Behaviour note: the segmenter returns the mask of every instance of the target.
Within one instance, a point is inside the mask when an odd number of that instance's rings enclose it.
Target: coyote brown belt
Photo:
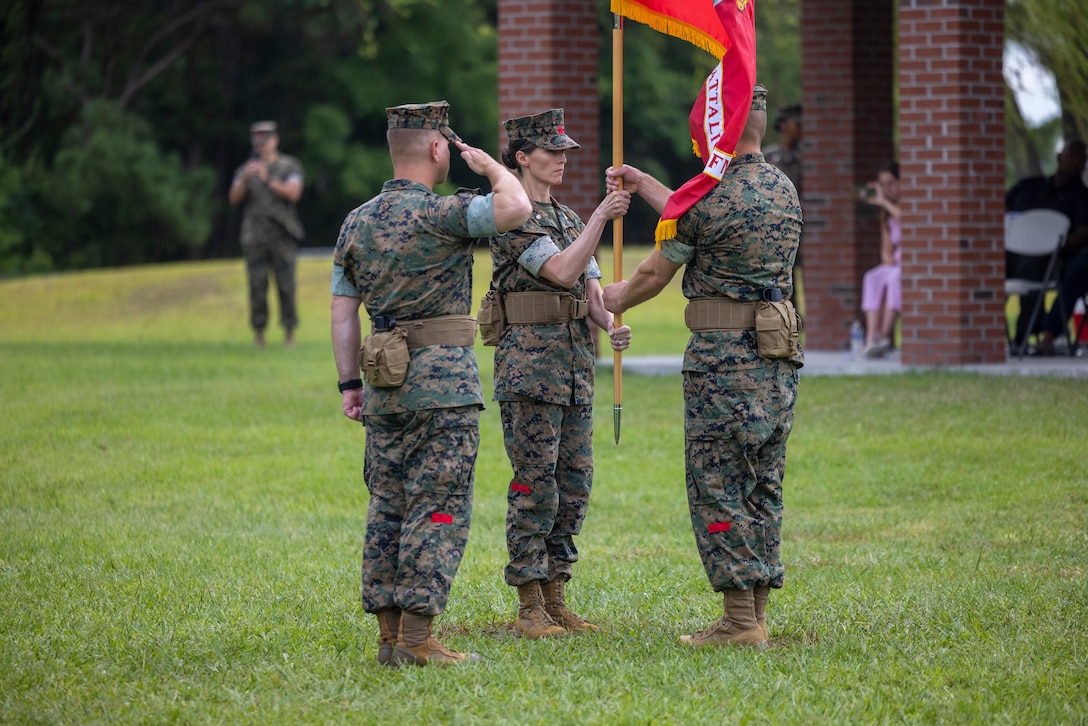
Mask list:
[[[533,292],[508,292],[503,294],[503,303],[507,325],[557,323],[586,318],[588,314],[588,299],[575,299],[572,295],[565,293]]]
[[[475,317],[464,315],[453,315],[413,320],[397,320],[396,327],[407,330],[407,347],[411,349],[433,346],[472,346],[475,342],[477,323]]]
[[[685,323],[691,331],[749,330],[755,328],[755,313],[756,303],[744,303],[728,298],[696,298],[689,301],[685,309]]]

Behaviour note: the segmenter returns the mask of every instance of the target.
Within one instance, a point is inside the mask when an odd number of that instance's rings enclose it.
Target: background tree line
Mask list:
[[[456,130],[471,144],[498,151],[497,0],[161,0],[8,0],[0,18],[0,275],[237,255],[236,220],[225,200],[233,171],[248,153],[247,125],[258,118],[276,119],[281,127],[281,149],[302,159],[308,184],[300,207],[310,246],[331,246],[345,213],[376,193],[392,172],[384,140],[386,105],[444,98],[451,102]],[[625,36],[625,158],[676,185],[695,173],[686,118],[698,87],[715,60],[686,43],[629,22]],[[1010,28],[1058,74],[1066,116],[1083,120],[1087,69],[1082,44],[1086,14],[1009,0]],[[772,90],[774,107],[800,102],[800,0],[763,0],[756,5],[760,80]],[[1027,130],[1010,100],[1010,168],[1032,170],[1047,161],[1058,129]],[[599,0],[602,149],[610,148],[611,90],[611,19],[607,0]],[[456,158],[446,190],[479,182]],[[647,211],[636,205],[631,225],[653,227]]]

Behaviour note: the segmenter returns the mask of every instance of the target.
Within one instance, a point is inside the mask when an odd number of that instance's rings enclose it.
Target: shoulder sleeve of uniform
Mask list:
[[[549,235],[537,237],[518,257],[518,263],[535,277],[539,277],[542,266],[553,256],[561,251]]]
[[[603,276],[598,263],[594,257],[591,257],[586,268],[586,275],[587,279],[601,279]]]
[[[675,239],[665,240],[660,243],[660,250],[663,257],[675,264],[686,264],[690,262],[694,259],[695,248],[674,238]]]
[[[341,264],[334,264],[332,273],[331,288],[332,295],[359,298],[362,296],[352,283],[346,279],[344,269]]]
[[[496,236],[498,232],[494,214],[493,194],[483,195],[475,194],[469,202],[467,212],[467,220],[468,230],[471,236],[478,238]]]

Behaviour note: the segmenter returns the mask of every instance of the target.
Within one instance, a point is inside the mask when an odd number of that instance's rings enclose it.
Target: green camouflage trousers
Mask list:
[[[793,423],[798,377],[795,366],[784,360],[765,360],[751,368],[722,372],[684,372],[686,485],[691,518],[698,550],[713,590],[748,589],[757,585],[784,586],[784,567],[780,554],[783,507],[782,484],[786,462],[786,444]]]
[[[246,264],[249,295],[250,325],[255,330],[265,330],[269,321],[268,296],[269,275],[274,276],[278,295],[281,327],[291,331],[298,326],[296,303],[296,262],[298,242],[284,233],[266,235],[261,241],[243,244],[242,249]]]
[[[474,473],[479,443],[479,407],[462,407],[366,416],[364,479],[370,495],[362,563],[362,605],[367,613],[395,607],[420,615],[438,616],[444,609],[466,546],[471,522]]]
[[[578,560],[578,553],[572,538],[579,533],[587,511],[593,476],[592,440],[592,405],[563,406],[529,399],[500,402],[505,447],[513,469],[513,476],[508,493],[506,540],[510,560],[503,572],[507,585],[518,586],[534,580],[570,579],[573,563]]]

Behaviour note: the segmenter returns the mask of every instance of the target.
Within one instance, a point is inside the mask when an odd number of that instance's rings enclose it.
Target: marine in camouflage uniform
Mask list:
[[[784,568],[780,553],[783,508],[782,485],[786,462],[786,444],[791,428],[803,350],[788,358],[770,359],[759,356],[754,329],[693,331],[684,355],[685,453],[688,504],[699,553],[713,589],[725,593],[726,616],[708,629],[681,639],[693,645],[728,643],[759,646],[766,641],[765,606],[769,589],[784,586]],[[770,297],[765,291],[779,291],[785,300],[793,296],[793,269],[803,220],[795,188],[783,172],[766,162],[758,147],[766,125],[765,90],[757,85],[748,122],[735,156],[718,185],[678,220],[676,238],[665,240],[629,281],[605,288],[605,303],[615,313],[654,296],[683,265],[683,293],[688,299],[719,298],[751,304]],[[609,172],[652,202],[667,200],[668,190],[650,177],[628,167]]]
[[[270,273],[275,278],[278,295],[281,325],[285,331],[285,340],[290,345],[298,321],[296,301],[296,260],[298,247],[305,235],[297,210],[297,201],[301,195],[304,182],[302,166],[296,158],[279,152],[277,127],[273,121],[253,123],[250,130],[255,155],[236,170],[229,197],[232,204],[243,204],[240,237],[240,243],[246,264],[249,298],[250,320],[258,344],[263,344],[265,329],[269,321],[268,302],[268,285]]]
[[[500,404],[505,446],[514,474],[509,487],[506,532],[509,561],[504,570],[505,582],[518,589],[520,605],[515,627],[528,638],[551,637],[570,631],[600,630],[565,606],[565,585],[579,556],[573,538],[580,533],[587,509],[593,480],[592,412],[595,358],[589,319],[608,332],[613,345],[623,350],[631,340],[627,326],[616,329],[601,300],[600,269],[592,255],[608,220],[626,213],[630,196],[623,191],[606,197],[585,226],[575,212],[550,196],[551,185],[561,183],[566,150],[580,148],[565,132],[562,108],[505,121],[510,144],[503,154],[503,163],[517,171],[535,208],[532,216],[520,229],[490,239],[494,287],[507,297],[507,320],[515,320],[510,295],[538,294],[557,296],[563,305],[586,300],[576,319],[533,318],[534,322],[510,324],[502,335],[495,354],[495,398]]]
[[[479,412],[484,402],[473,345],[430,345],[412,348],[405,381],[398,387],[377,387],[359,380],[360,303],[377,329],[423,320],[445,316],[466,316],[474,339],[476,322],[470,318],[473,254],[479,240],[517,226],[527,218],[530,207],[514,176],[481,150],[464,145],[448,126],[448,103],[398,105],[387,110],[390,146],[396,178],[385,183],[380,194],[349,213],[342,226],[333,259],[333,339],[345,415],[365,423],[364,479],[370,495],[362,569],[362,603],[365,611],[379,615],[379,662],[392,665],[459,662],[474,657],[448,650],[431,636],[431,620],[444,609],[467,542],[471,520],[474,473],[479,440]],[[470,168],[489,177],[494,193],[484,196],[476,190],[460,189],[451,196],[438,196],[431,190],[448,175],[450,140],[456,142]]]
[[[793,105],[780,109],[774,128],[780,135],[780,142],[766,150],[765,157],[767,161],[785,172],[796,189],[799,199],[803,194],[802,158],[803,148],[803,125],[801,105]],[[802,229],[802,239],[796,255],[795,267],[799,268],[803,266],[804,233]]]

